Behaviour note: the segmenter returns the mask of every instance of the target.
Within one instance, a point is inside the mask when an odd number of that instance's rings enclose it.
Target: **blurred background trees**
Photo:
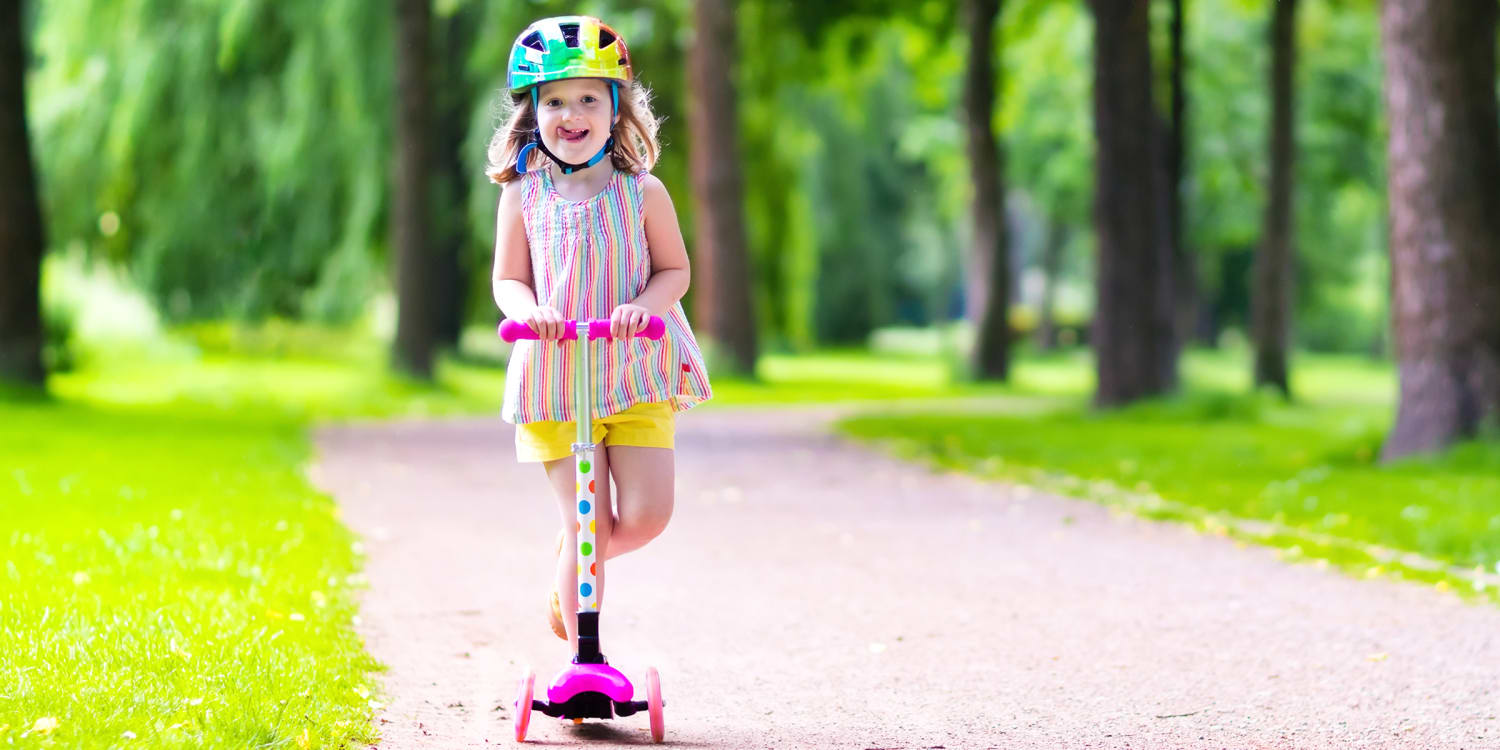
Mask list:
[[[1492,240],[1475,240],[1443,284],[1420,253],[1437,229],[1407,230],[1403,215],[1465,227],[1446,191],[1487,160],[1494,131],[1442,125],[1458,145],[1413,140],[1414,89],[1457,98],[1476,124],[1494,119],[1493,27],[1452,45],[1465,10],[1397,23],[1433,3],[1362,0],[1139,0],[1083,3],[1048,0],[840,0],[833,2],[666,0],[651,3],[485,0],[373,3],[356,0],[48,0],[4,28],[32,51],[0,60],[6,102],[2,167],[21,163],[17,95],[22,67],[45,233],[24,233],[24,185],[5,175],[1,344],[7,377],[26,377],[13,363],[31,331],[27,245],[44,246],[53,262],[106,262],[125,269],[166,321],[287,318],[338,323],[387,316],[400,365],[420,376],[433,353],[457,347],[463,327],[493,325],[488,279],[497,189],[482,178],[484,144],[497,124],[506,57],[515,34],[535,17],[580,12],[601,15],[629,39],[638,74],[653,91],[666,151],[656,171],[674,195],[699,275],[689,301],[702,327],[744,368],[756,353],[863,344],[882,328],[933,330],[967,377],[1003,377],[1015,347],[1088,346],[1095,351],[1101,405],[1172,391],[1183,345],[1239,347],[1254,336],[1258,379],[1285,391],[1294,350],[1403,356],[1403,404],[1433,403],[1416,381],[1449,381],[1448,414],[1409,445],[1437,446],[1493,417],[1495,252]],[[1485,300],[1441,327],[1436,298]],[[1435,70],[1381,60],[1429,45]],[[1485,186],[1462,209],[1494,216],[1493,190]],[[1420,155],[1426,182],[1386,171]],[[1451,72],[1470,84],[1460,92],[1419,83]],[[733,42],[694,45],[711,34],[730,34]],[[423,29],[397,8],[425,11]],[[65,311],[49,308],[48,325],[64,325]]]
[[[20,2],[7,2],[0,6],[0,379],[40,385],[44,378],[42,355],[43,330],[40,309],[40,273],[45,240],[37,198],[36,182],[25,110],[25,79],[27,64]]]

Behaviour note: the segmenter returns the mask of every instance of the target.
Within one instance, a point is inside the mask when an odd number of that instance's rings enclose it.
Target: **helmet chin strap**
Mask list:
[[[517,173],[526,173],[525,162],[531,149],[535,148],[540,150],[558,165],[564,174],[571,174],[577,171],[591,167],[598,163],[608,154],[614,143],[613,134],[609,137],[600,151],[587,161],[580,163],[570,163],[563,160],[551,152],[541,140],[539,131],[533,130],[531,136],[533,141],[525,146],[518,155],[517,164]]]
[[[524,174],[527,170],[526,163],[533,149],[539,149],[560,167],[564,174],[570,174],[596,165],[607,155],[614,145],[614,137],[612,133],[599,152],[585,162],[577,163],[566,162],[555,155],[543,143],[539,128],[531,130],[530,142],[523,146],[517,156],[516,167],[517,174]],[[618,83],[610,81],[612,101],[611,130],[618,119]],[[536,86],[531,89],[534,111],[538,108],[538,91],[541,86]]]

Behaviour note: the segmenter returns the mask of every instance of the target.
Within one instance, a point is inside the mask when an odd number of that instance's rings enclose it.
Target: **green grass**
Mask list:
[[[1294,387],[1300,398],[1290,406],[1268,395],[1249,394],[1243,357],[1198,351],[1184,359],[1185,395],[1104,412],[1088,408],[1083,390],[1054,410],[1022,415],[1007,406],[967,413],[873,414],[844,420],[839,429],[857,438],[879,441],[902,455],[985,476],[1023,482],[1124,507],[1150,516],[1188,520],[1211,530],[1283,547],[1290,558],[1320,558],[1366,572],[1375,567],[1452,586],[1462,581],[1445,572],[1423,571],[1427,562],[1500,573],[1500,441],[1474,441],[1437,456],[1381,465],[1376,459],[1391,416],[1392,375],[1387,367],[1348,357],[1301,357]],[[1392,564],[1390,558],[1402,552],[1415,552],[1430,560]]]
[[[0,536],[4,606],[0,621],[0,745],[19,747],[160,747],[165,748],[290,747],[369,739],[369,672],[374,666],[351,629],[358,562],[351,535],[339,524],[331,501],[310,488],[300,473],[310,454],[302,426],[271,413],[259,418],[253,410],[218,413],[191,406],[117,409],[63,402],[0,405],[0,497],[6,521]],[[57,720],[52,731],[28,731],[50,719]]]

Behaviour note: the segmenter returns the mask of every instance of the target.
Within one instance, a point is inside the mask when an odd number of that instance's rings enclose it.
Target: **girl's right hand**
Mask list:
[[[543,340],[554,340],[559,339],[564,335],[566,327],[565,319],[559,311],[549,306],[536,306],[528,314],[520,319],[526,324]]]

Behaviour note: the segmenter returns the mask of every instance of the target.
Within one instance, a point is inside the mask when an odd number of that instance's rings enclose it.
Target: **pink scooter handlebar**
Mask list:
[[[540,338],[527,324],[506,318],[499,326],[499,334],[501,339],[509,343],[524,339],[536,340]],[[635,336],[658,340],[665,334],[665,324],[663,319],[658,316],[651,316],[645,329]],[[593,319],[588,321],[590,339],[610,339],[610,319]],[[576,321],[569,320],[565,322],[563,340],[577,340]]]

